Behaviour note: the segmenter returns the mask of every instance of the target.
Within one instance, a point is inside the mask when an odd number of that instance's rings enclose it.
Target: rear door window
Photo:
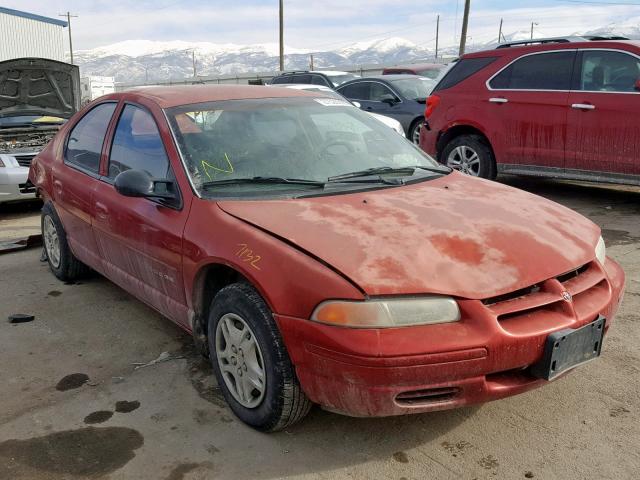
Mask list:
[[[490,80],[489,84],[492,89],[507,90],[570,90],[571,80],[576,50],[570,50],[559,52],[540,53],[525,56],[513,62]]]
[[[114,179],[120,172],[131,169],[141,170],[153,178],[168,178],[169,162],[157,125],[151,114],[145,110],[129,103],[124,109],[118,121],[110,153],[108,175],[109,179]]]
[[[371,82],[358,82],[339,88],[338,90],[341,94],[350,99],[357,100],[370,100],[370,94]]]
[[[272,79],[271,84],[284,84],[291,83],[291,76],[287,76],[279,76]]]
[[[116,103],[108,102],[97,106],[90,110],[74,127],[69,135],[65,155],[65,163],[75,166],[92,173],[98,174],[99,170],[101,153],[106,132],[110,121],[116,107]]]
[[[460,83],[481,70],[497,59],[494,57],[483,57],[481,58],[471,58],[458,60],[447,72],[434,90],[433,92],[450,88]]]
[[[607,92],[637,92],[635,85],[636,81],[640,79],[640,59],[626,53],[616,51],[594,50],[586,50],[581,53],[581,67],[579,75],[579,82],[576,89],[584,91]]]

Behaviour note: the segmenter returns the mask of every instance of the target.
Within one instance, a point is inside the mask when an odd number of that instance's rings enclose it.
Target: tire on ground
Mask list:
[[[464,134],[456,137],[447,143],[440,157],[441,163],[447,165],[449,154],[456,148],[460,146],[466,146],[471,148],[478,154],[480,161],[480,168],[478,176],[482,178],[493,180],[497,177],[497,170],[496,163],[491,149],[484,138],[479,135],[471,134]]]
[[[44,204],[41,215],[41,227],[43,238],[43,242],[49,266],[52,272],[59,280],[66,281],[73,281],[86,275],[91,270],[87,266],[78,260],[71,251],[68,244],[65,231],[54,207],[50,201]],[[46,246],[44,227],[46,219],[50,218],[55,228],[58,240],[60,261],[57,267],[53,264]]]
[[[208,326],[208,340],[212,365],[218,383],[227,402],[236,416],[249,425],[261,431],[270,432],[281,430],[301,420],[309,411],[312,404],[302,390],[274,319],[272,313],[258,292],[247,283],[235,283],[221,289],[214,298],[209,309]],[[266,382],[266,390],[261,402],[255,408],[247,408],[235,399],[225,383],[216,354],[216,335],[218,323],[223,316],[230,313],[239,316],[249,326],[262,353]]]

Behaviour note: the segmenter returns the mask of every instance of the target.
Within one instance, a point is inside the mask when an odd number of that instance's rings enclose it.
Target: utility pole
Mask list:
[[[68,18],[67,19],[67,23],[69,39],[70,61],[71,64],[74,64],[73,51],[72,41],[71,22],[71,18],[75,18],[79,17],[76,15],[72,15],[69,11],[65,13],[67,14],[59,14],[59,16]]]
[[[439,29],[440,19],[440,15],[437,15],[436,30],[436,35],[435,54],[435,59],[439,58],[438,57],[439,37]]]
[[[502,40],[502,34],[503,20],[501,17],[500,22],[499,31],[498,40],[498,44],[500,44]]]
[[[465,0],[465,5],[463,17],[462,32],[461,32],[459,52],[459,56],[462,56],[464,54],[466,45],[467,33],[469,15],[470,7],[470,0]]]
[[[313,71],[314,69],[314,58],[313,54],[310,54],[310,71]]]
[[[193,73],[193,77],[196,78],[197,76],[196,66],[195,53],[195,49],[192,49],[192,59]]]
[[[531,25],[531,39],[535,38],[534,37],[534,25],[536,26],[539,24],[535,22],[532,22]]]
[[[283,4],[283,0],[279,0],[279,65],[280,71],[284,71],[284,25]]]

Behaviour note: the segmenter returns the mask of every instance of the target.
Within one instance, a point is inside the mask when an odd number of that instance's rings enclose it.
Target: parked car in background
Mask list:
[[[80,96],[79,71],[77,66],[46,59],[32,58],[22,58],[0,62],[0,203],[35,199],[35,188],[27,180],[30,164],[33,158],[53,137],[64,122],[79,109]]]
[[[436,79],[447,66],[446,64],[428,63],[424,63],[420,64],[404,65],[384,68],[382,74],[387,75],[406,74],[417,75],[432,79]]]
[[[197,347],[210,358],[220,389],[233,412],[246,423],[265,432],[283,429],[305,416],[313,401],[330,410],[356,416],[388,416],[454,408],[515,395],[543,385],[600,354],[603,337],[618,309],[624,291],[624,273],[616,262],[606,257],[599,227],[574,211],[521,190],[472,178],[441,165],[371,116],[347,104],[296,89],[244,86],[205,85],[140,89],[101,97],[72,118],[31,164],[30,178],[43,198],[42,226],[45,251],[51,271],[59,280],[73,280],[90,266],[192,333]]]
[[[382,75],[361,78],[344,83],[335,90],[350,100],[359,102],[363,110],[391,117],[399,121],[402,125],[408,139],[417,144],[419,140],[419,131],[424,119],[424,108],[426,99],[435,85],[434,81],[424,77],[404,75]]]
[[[359,78],[359,76],[348,72],[340,71],[324,70],[326,71],[303,71],[285,72],[275,77],[271,80],[270,84],[274,85],[287,84],[310,84],[326,86],[331,88],[335,88],[348,81]]]
[[[279,86],[283,88],[290,88],[299,90],[320,92],[325,96],[331,97],[335,99],[343,100],[349,103],[355,107],[359,108],[362,106],[357,102],[353,102],[334,90],[326,86],[305,84],[287,84]],[[405,135],[402,125],[396,120],[390,117],[371,112],[367,112],[373,117],[380,121],[404,137]]]
[[[491,179],[501,172],[507,173],[592,181],[640,185],[640,122],[637,115],[640,110],[640,42],[570,37],[517,42],[504,44],[493,50],[464,55],[439,82],[426,105],[427,128],[422,131],[421,147],[444,164],[469,174]]]

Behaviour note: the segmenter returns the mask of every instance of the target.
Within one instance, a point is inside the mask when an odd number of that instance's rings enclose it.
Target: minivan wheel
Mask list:
[[[442,153],[441,159],[443,163],[452,168],[472,176],[480,177],[493,180],[496,176],[496,170],[495,161],[491,149],[479,135],[462,135],[455,138],[446,145]]]
[[[213,299],[209,312],[208,339],[213,369],[219,386],[228,404],[237,417],[249,425],[261,431],[270,432],[283,429],[302,419],[309,411],[312,404],[301,389],[292,364],[270,310],[257,291],[247,283],[235,283],[220,290]]]
[[[71,251],[67,242],[66,234],[53,205],[49,202],[43,206],[41,217],[41,228],[45,254],[50,268],[52,272],[59,280],[66,281],[73,281],[87,274],[89,268],[77,259]]]

